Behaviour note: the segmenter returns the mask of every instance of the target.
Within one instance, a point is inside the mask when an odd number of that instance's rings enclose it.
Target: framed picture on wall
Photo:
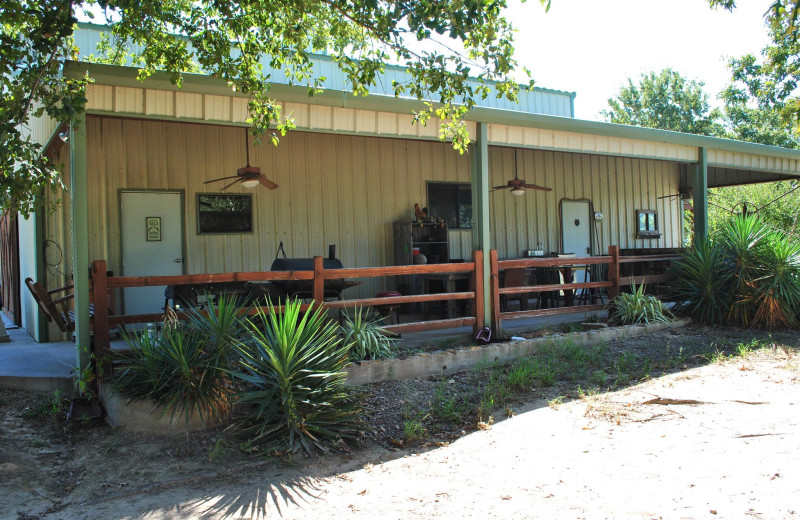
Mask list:
[[[249,233],[253,231],[252,194],[214,194],[197,194],[198,222],[198,234],[223,233]]]

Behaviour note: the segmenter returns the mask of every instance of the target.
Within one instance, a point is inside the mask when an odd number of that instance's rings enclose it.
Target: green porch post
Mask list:
[[[476,325],[480,327],[487,326],[491,315],[491,291],[489,261],[490,257],[489,193],[488,140],[488,131],[486,123],[476,123],[476,141],[471,163],[472,202],[473,212],[473,227],[472,236],[474,249],[479,249],[483,252],[484,298],[484,322]]]
[[[695,242],[705,240],[708,236],[709,232],[708,221],[708,180],[707,151],[705,147],[698,148],[698,163],[696,169],[695,180],[693,189],[694,221],[694,238]]]
[[[79,378],[83,370],[90,365],[89,287],[88,226],[87,166],[86,157],[86,121],[83,115],[80,121],[71,129],[69,138],[70,154],[70,187],[71,203],[70,208],[71,226],[72,272],[74,288],[76,363]]]

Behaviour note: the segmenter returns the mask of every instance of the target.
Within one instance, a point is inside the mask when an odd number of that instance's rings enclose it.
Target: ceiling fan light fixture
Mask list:
[[[243,179],[241,182],[241,186],[244,188],[251,189],[256,187],[259,186],[260,182],[259,182],[258,178],[249,178],[247,179]]]
[[[525,191],[524,188],[520,187],[515,187],[510,190],[510,193],[515,196],[519,196],[524,195]]]

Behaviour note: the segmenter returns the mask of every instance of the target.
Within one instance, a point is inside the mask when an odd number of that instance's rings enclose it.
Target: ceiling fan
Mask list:
[[[265,187],[272,190],[278,188],[278,185],[264,176],[259,167],[250,165],[249,158],[248,133],[246,128],[245,133],[246,166],[241,168],[237,169],[236,175],[219,178],[203,182],[206,184],[231,179],[236,179],[223,187],[220,191],[224,191],[239,182],[243,188],[254,188],[260,184]]]
[[[526,181],[518,178],[517,155],[516,149],[514,152],[514,163],[515,179],[507,181],[507,185],[497,186],[493,187],[491,191],[497,191],[503,189],[511,189],[510,193],[516,196],[520,196],[524,194],[526,189],[531,189],[543,191],[552,191],[552,188],[526,183]]]

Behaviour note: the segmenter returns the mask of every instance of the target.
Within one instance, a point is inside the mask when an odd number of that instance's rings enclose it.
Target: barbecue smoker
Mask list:
[[[273,280],[272,283],[279,286],[291,297],[295,297],[308,298],[312,297],[313,282],[310,280]],[[278,258],[273,261],[271,268],[272,271],[314,271],[314,258]],[[324,286],[325,298],[334,297],[341,300],[341,293],[346,287],[345,281],[340,279],[335,280],[326,280]],[[342,262],[336,258],[324,258],[323,263],[324,269],[339,269],[343,268]]]

